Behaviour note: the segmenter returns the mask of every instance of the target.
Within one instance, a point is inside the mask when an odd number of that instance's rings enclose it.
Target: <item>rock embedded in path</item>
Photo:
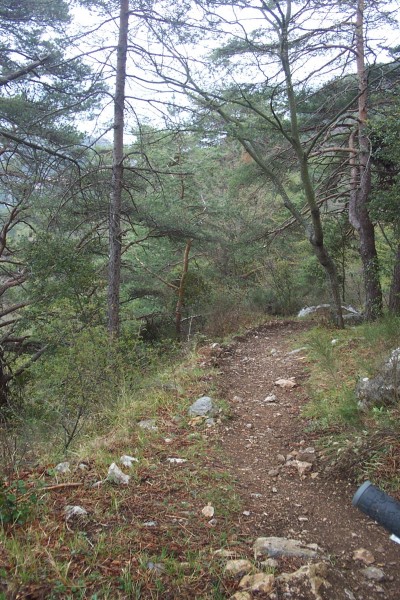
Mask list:
[[[249,592],[268,594],[273,591],[275,580],[274,575],[270,574],[261,573],[257,573],[253,575],[247,575],[243,577],[239,584],[239,587],[251,591]]]
[[[361,570],[361,573],[366,579],[381,582],[385,579],[385,575],[382,569],[376,567],[370,566]]]
[[[267,403],[275,403],[277,402],[277,398],[275,394],[271,394],[266,397],[265,396],[264,402]]]
[[[189,408],[187,413],[191,416],[214,416],[219,412],[212,398],[207,396],[199,397]]]
[[[326,563],[321,562],[319,563],[310,564],[300,567],[297,571],[290,573],[283,573],[277,577],[277,581],[282,586],[284,586],[285,597],[294,598],[300,597],[299,592],[299,584],[305,584],[310,587],[310,590],[316,600],[322,600],[322,596],[320,594],[320,589],[324,586],[327,590],[332,586],[326,579],[328,572],[328,568]]]
[[[362,562],[363,563],[367,565],[372,565],[375,561],[375,559],[372,553],[368,550],[364,548],[360,548],[356,550],[355,550],[353,554],[353,560]]]
[[[253,547],[255,560],[263,556],[268,556],[274,558],[283,556],[310,559],[315,558],[322,551],[314,544],[305,544],[298,540],[279,537],[260,537],[255,542]]]
[[[275,385],[284,389],[292,389],[297,386],[297,384],[294,379],[294,377],[290,377],[292,378],[284,379],[286,378],[281,378],[275,381]]]
[[[238,559],[234,560],[229,560],[226,564],[224,571],[225,575],[231,578],[240,578],[249,573],[253,570],[253,565],[249,560],[245,559]]]
[[[303,478],[305,474],[311,471],[313,466],[312,463],[306,461],[294,460],[288,460],[290,461],[286,462],[285,467],[295,467],[297,470],[299,475]]]

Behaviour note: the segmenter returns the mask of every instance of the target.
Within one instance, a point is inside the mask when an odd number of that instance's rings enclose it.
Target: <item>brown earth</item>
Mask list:
[[[350,501],[359,484],[346,477],[335,479],[326,474],[326,463],[315,433],[307,432],[307,422],[301,415],[301,409],[307,401],[307,367],[304,353],[288,354],[292,350],[302,346],[301,335],[308,325],[296,322],[280,322],[265,325],[236,340],[227,351],[221,352],[217,361],[219,394],[231,405],[232,419],[219,428],[218,435],[223,454],[228,457],[229,467],[243,501],[245,510],[236,526],[249,546],[249,557],[253,542],[257,537],[278,536],[298,539],[306,543],[315,543],[324,549],[330,563],[328,579],[332,587],[322,593],[322,598],[368,600],[377,598],[400,599],[400,575],[399,570],[400,546],[390,540],[387,532],[353,507]],[[292,451],[304,450],[308,447],[316,447],[316,455],[312,470],[301,478],[296,467],[283,466],[281,454],[286,457]],[[374,564],[385,572],[384,582],[369,582],[361,572],[367,565],[353,559],[353,552],[362,547],[372,552],[375,560]],[[280,378],[293,378],[297,386],[292,389],[284,389],[274,384]],[[276,394],[276,403],[268,403],[263,400],[270,394]],[[310,593],[295,598],[316,598]],[[280,570],[289,570],[282,563]]]

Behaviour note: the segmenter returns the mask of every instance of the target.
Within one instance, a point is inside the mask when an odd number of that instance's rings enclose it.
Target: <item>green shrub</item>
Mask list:
[[[18,480],[7,484],[4,480],[0,480],[0,522],[2,526],[16,523],[21,524],[25,523],[32,514],[33,510],[36,506],[38,501],[37,495],[33,492],[29,493],[26,483],[22,480]]]

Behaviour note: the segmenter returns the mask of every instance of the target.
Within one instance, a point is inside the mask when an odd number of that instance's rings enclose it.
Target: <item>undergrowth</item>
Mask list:
[[[358,405],[355,390],[358,380],[362,377],[374,377],[383,363],[394,349],[400,346],[400,318],[389,316],[379,321],[341,330],[318,327],[306,333],[305,340],[308,350],[310,376],[309,381],[309,389],[310,401],[304,409],[304,415],[308,421],[308,429],[321,435],[320,441],[329,462],[328,472],[352,477],[358,481],[368,478],[384,488],[395,492],[399,490],[400,442],[400,409],[398,405],[372,407],[367,411],[361,411]]]
[[[55,417],[35,459],[35,467],[28,461],[12,459],[4,472],[0,492],[0,567],[0,597],[42,597],[59,599],[192,598],[216,599],[232,595],[231,583],[222,577],[222,568],[212,551],[228,545],[240,554],[248,551],[231,524],[239,521],[241,506],[232,481],[225,471],[213,435],[213,428],[201,418],[193,419],[188,416],[188,407],[199,395],[215,395],[207,366],[199,367],[199,355],[188,352],[175,361],[173,354],[137,367],[137,362],[131,361],[131,371],[121,378],[117,369],[110,373],[111,382],[105,382],[105,371],[96,374],[97,367],[103,365],[102,347],[86,344],[96,356],[87,356],[79,350],[78,355],[82,357],[81,370],[96,366],[85,391],[89,406],[81,427],[67,448],[62,441],[54,443]],[[108,468],[113,461],[132,477],[128,485],[116,486],[105,481]],[[52,392],[56,407],[67,388],[66,374],[57,392],[56,377],[48,383],[47,397],[49,403]],[[70,399],[72,409],[79,403],[79,378],[77,374],[71,382]],[[65,507],[83,506],[87,513],[86,517],[66,519]],[[54,467],[59,460],[69,460],[70,473],[58,473]],[[137,458],[130,470],[119,463],[122,454]],[[154,419],[155,429],[143,429],[137,424],[143,419]],[[207,518],[201,511],[210,502],[215,509],[214,518]],[[56,357],[57,373],[61,372],[61,357]],[[96,399],[104,384],[104,393],[96,406]],[[167,461],[171,457],[185,461],[177,464]]]

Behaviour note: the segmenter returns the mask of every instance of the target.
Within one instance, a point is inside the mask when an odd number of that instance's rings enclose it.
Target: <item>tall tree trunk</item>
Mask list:
[[[366,129],[368,94],[367,70],[365,66],[364,47],[364,8],[365,0],[358,0],[357,5],[356,32],[356,41],[357,71],[359,92],[358,107],[358,160],[353,158],[352,171],[353,188],[351,192],[349,215],[350,221],[359,234],[360,244],[360,255],[362,263],[365,294],[365,313],[368,320],[377,319],[382,313],[382,294],[379,276],[379,268],[375,240],[374,226],[370,218],[368,207],[368,202],[371,186],[371,172],[370,149]]]
[[[113,159],[112,170],[112,182],[110,198],[109,223],[109,261],[108,284],[108,330],[111,338],[117,338],[119,334],[120,322],[120,290],[122,235],[121,228],[121,211],[124,168],[123,164],[124,156],[124,118],[126,71],[129,18],[129,0],[120,0],[119,35],[118,42],[114,105]]]
[[[176,332],[178,339],[181,339],[181,332],[182,310],[184,303],[185,286],[186,278],[188,272],[189,262],[189,255],[192,243],[192,240],[188,240],[185,247],[183,265],[182,273],[178,290],[178,298],[176,306],[175,315],[175,320]]]
[[[389,297],[389,311],[393,314],[400,315],[400,244],[399,242],[397,249],[395,264],[394,266],[392,280]]]

